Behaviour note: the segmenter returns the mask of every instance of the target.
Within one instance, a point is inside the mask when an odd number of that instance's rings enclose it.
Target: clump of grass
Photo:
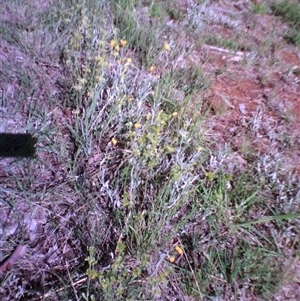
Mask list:
[[[300,26],[300,7],[299,3],[288,1],[284,0],[286,1],[281,1],[272,3],[271,7],[275,15],[280,16],[282,17],[284,21],[291,25],[292,29],[291,29],[287,32],[285,36],[288,41],[297,46],[299,46],[300,44],[300,38],[299,34]]]
[[[266,4],[264,3],[255,3],[257,4],[253,4],[251,9],[253,13],[258,14],[263,14],[267,13],[268,9]]]
[[[284,0],[285,1],[281,1],[273,2],[271,6],[271,7],[275,15],[281,16],[284,20],[284,21],[289,23],[293,26],[298,27],[300,26],[300,6],[298,3],[290,1]]]
[[[297,29],[293,29],[289,31],[286,35],[287,36],[285,36],[288,41],[293,44],[297,46],[300,46],[300,37],[299,30]]]
[[[181,291],[188,295],[203,296],[223,295],[216,281],[214,291],[210,276],[218,274],[227,286],[236,281],[238,285],[232,287],[233,293],[244,280],[242,267],[231,267],[242,254],[232,252],[246,242],[238,239],[225,254],[223,242],[231,236],[229,229],[231,224],[244,221],[247,216],[247,209],[260,200],[253,197],[226,192],[226,183],[230,182],[231,176],[225,177],[220,173],[204,170],[209,153],[206,149],[201,131],[201,121],[193,118],[184,120],[178,104],[172,104],[168,90],[177,89],[185,91],[186,97],[194,93],[200,93],[205,87],[205,80],[201,75],[201,70],[181,70],[171,72],[162,80],[154,86],[147,83],[138,86],[131,75],[135,68],[119,48],[116,54],[115,42],[107,52],[104,48],[98,48],[97,53],[91,53],[91,63],[95,60],[93,56],[97,55],[108,61],[110,57],[120,61],[111,65],[110,69],[101,67],[94,63],[90,64],[90,74],[100,73],[101,81],[94,77],[89,76],[91,81],[84,82],[82,86],[75,86],[75,123],[68,126],[78,146],[76,157],[90,158],[98,149],[96,141],[104,141],[106,145],[103,149],[103,158],[93,173],[93,184],[95,192],[88,192],[96,197],[96,191],[104,189],[106,196],[103,205],[116,229],[118,240],[111,240],[115,247],[111,251],[114,258],[107,269],[99,260],[94,251],[95,246],[90,246],[88,277],[90,284],[87,294],[107,299],[128,299],[162,298],[169,290],[173,277],[181,282],[188,272],[192,278],[192,282],[183,281],[172,294],[177,294]],[[209,258],[210,271],[199,275],[197,271],[200,267],[199,262],[191,266],[188,259],[181,258],[180,264],[186,273],[177,272],[174,256],[170,250],[176,235],[189,227],[189,220],[197,220],[200,215],[210,211],[215,211],[215,217],[211,216],[206,220],[211,229],[205,245],[207,252],[212,252]],[[74,76],[81,76],[82,71],[71,64]],[[186,256],[191,256],[187,242],[182,241]],[[224,237],[215,235],[221,230],[228,231]],[[91,284],[96,281],[101,289],[97,291]],[[216,240],[221,246],[215,247],[210,240]],[[264,264],[262,269],[268,271],[268,265]],[[232,215],[232,222],[228,221],[228,214]],[[86,98],[84,110],[81,101]],[[256,263],[262,266],[262,260]],[[138,284],[143,282],[143,288]],[[229,272],[229,267],[234,270]]]
[[[213,34],[207,34],[202,38],[202,42],[207,43],[205,44],[214,45],[223,48],[230,49],[236,51],[241,50],[239,51],[244,51],[246,47],[245,45],[234,39],[224,39],[223,37]]]
[[[167,14],[166,10],[164,8],[163,4],[156,2],[152,2],[151,6],[149,8],[149,13],[151,16],[152,17],[158,19],[158,20],[165,17]]]
[[[175,3],[171,1],[163,1],[165,2],[165,6],[167,11],[170,18],[174,20],[181,21],[184,19],[185,15],[185,11],[181,8],[179,3],[175,2]]]
[[[159,4],[154,3],[150,8],[149,15],[157,15],[156,22],[152,22],[146,12],[133,1],[124,1],[114,0],[111,7],[114,15],[114,22],[119,31],[119,35],[127,40],[129,44],[138,55],[141,62],[147,66],[151,64],[158,51],[157,38],[159,34],[159,25],[162,21],[163,15],[161,9],[158,15],[158,9],[156,8]]]

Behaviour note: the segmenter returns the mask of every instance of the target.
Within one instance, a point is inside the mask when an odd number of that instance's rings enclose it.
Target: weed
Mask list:
[[[134,50],[135,52],[140,54],[139,58],[143,64],[147,66],[150,65],[154,58],[157,53],[158,46],[157,43],[157,37],[159,34],[159,23],[162,21],[158,21],[154,23],[150,20],[148,15],[141,11],[137,11],[138,8],[134,8],[134,1],[119,1],[115,0],[117,1],[113,1],[112,8],[115,18],[115,24],[119,29],[119,35],[127,40],[129,44]],[[158,4],[153,4],[150,10],[150,15],[155,13],[157,10],[156,8]]]
[[[297,28],[300,26],[300,7],[298,3],[290,1],[284,0],[286,1],[273,2],[271,6],[272,9],[275,15],[281,16],[284,20]]]
[[[208,34],[203,37],[203,42],[210,45],[214,45],[223,48],[230,49],[236,51],[240,50],[243,51],[245,50],[245,46],[234,39],[225,39],[217,35]]]
[[[300,43],[299,31],[300,27],[300,6],[298,3],[289,1],[280,1],[278,2],[274,2],[271,6],[272,9],[275,15],[280,16],[282,17],[284,21],[291,25],[292,28],[285,34],[285,38],[291,43],[299,47]]]
[[[285,36],[288,41],[293,44],[297,46],[300,46],[300,37],[299,30],[297,29],[293,29],[289,31]]]
[[[267,7],[265,3],[255,3],[257,4],[253,4],[252,8],[251,8],[253,13],[258,14],[263,14],[267,13]]]

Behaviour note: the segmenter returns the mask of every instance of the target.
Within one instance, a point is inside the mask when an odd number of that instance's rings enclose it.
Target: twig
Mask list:
[[[234,55],[242,57],[244,56],[244,52],[238,51],[232,51],[227,49],[221,48],[218,47],[205,44],[204,46],[203,44],[203,48],[207,50],[217,51],[223,53]]]
[[[65,289],[64,287],[59,289],[58,289],[54,291],[47,293],[39,298],[39,300],[43,300],[53,295],[54,294],[56,294],[64,290]],[[78,285],[86,281],[87,279],[87,277],[85,277],[73,283],[72,281],[72,284],[73,288],[77,285]],[[69,285],[68,287],[70,287]]]
[[[12,266],[14,264],[26,253],[27,245],[19,245],[9,257],[1,264],[0,265],[0,273],[3,273],[10,269]]]

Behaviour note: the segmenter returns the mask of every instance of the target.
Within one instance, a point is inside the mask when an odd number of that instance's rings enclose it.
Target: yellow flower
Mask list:
[[[95,60],[97,63],[97,64],[101,65],[104,61],[103,57],[99,56],[97,56],[96,55]]]
[[[178,116],[178,112],[173,112],[172,115],[174,117]]]
[[[166,151],[169,153],[174,153],[175,152],[175,148],[174,148],[170,146],[166,146]]]
[[[130,64],[132,63],[132,58],[127,58],[127,63]]]
[[[123,47],[127,45],[127,41],[123,39],[120,40],[120,45]]]
[[[120,48],[119,45],[115,45],[114,50],[115,48],[115,51],[119,52]]]
[[[183,249],[179,246],[177,245],[175,248],[176,252],[180,255],[184,254],[183,253]]]
[[[83,89],[82,85],[78,84],[73,87],[76,91],[81,91]]]
[[[110,42],[110,46],[113,48],[116,44],[115,40],[111,40]]]
[[[169,259],[170,262],[173,263],[175,262],[175,256],[170,256]]]
[[[209,181],[213,181],[215,178],[215,174],[212,172],[206,172],[205,175],[208,179]]]
[[[199,152],[203,150],[204,149],[200,146],[199,146],[195,149]]]
[[[150,66],[149,71],[152,72],[153,72],[155,68],[152,64],[152,66]]]
[[[163,47],[163,48],[165,51],[169,51],[170,49],[170,47],[168,43],[165,43]]]
[[[111,142],[114,144],[112,145],[116,145],[118,143],[117,139],[113,138],[112,137]]]
[[[134,125],[135,129],[138,129],[142,127],[143,126],[139,123],[135,123]]]
[[[103,77],[100,75],[96,75],[95,80],[96,78],[97,83],[98,81],[99,83],[104,81],[104,77]]]

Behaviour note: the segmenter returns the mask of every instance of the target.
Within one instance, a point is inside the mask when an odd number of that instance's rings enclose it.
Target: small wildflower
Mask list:
[[[123,47],[127,45],[127,41],[123,39],[120,40],[120,45]]]
[[[132,62],[132,58],[127,58],[127,64],[131,64]]]
[[[87,79],[85,78],[79,78],[78,80],[79,84],[84,85],[87,83]]]
[[[138,129],[142,127],[143,126],[139,123],[135,123],[134,125],[135,129]]]
[[[84,68],[86,69],[83,68],[86,74],[85,76],[87,76],[91,74],[91,69],[88,67]]]
[[[168,43],[165,43],[163,47],[163,48],[165,51],[169,51],[170,49],[170,47]]]
[[[120,48],[119,45],[115,45],[114,50],[115,48],[115,51],[119,52]]]
[[[200,146],[199,146],[195,149],[199,152],[200,152],[204,149]]]
[[[173,112],[172,115],[174,117],[178,116],[178,112]]]
[[[170,262],[173,263],[175,262],[175,256],[170,256],[169,259]]]
[[[88,268],[86,272],[86,274],[89,278],[89,279],[93,280],[97,278],[98,274],[96,270],[89,268]]]
[[[175,148],[174,148],[170,146],[166,146],[166,151],[169,153],[174,153],[175,152]]]
[[[152,64],[152,66],[150,66],[149,71],[152,72],[153,72],[155,68]]]
[[[75,109],[73,110],[72,111],[73,116],[74,115],[78,115],[80,113],[79,109]]]
[[[81,91],[83,89],[82,85],[78,84],[73,87],[76,91]]]
[[[96,78],[95,76],[96,81],[100,83],[104,81],[104,77],[103,77],[100,75],[96,75]]]
[[[213,181],[215,178],[215,174],[212,172],[206,172],[205,175],[208,179],[209,181]]]
[[[115,40],[111,40],[110,42],[110,46],[113,48],[116,44]]]
[[[95,59],[96,63],[100,65],[101,65],[104,61],[103,57],[99,56],[96,56]]]
[[[113,138],[112,137],[111,142],[114,144],[112,145],[116,145],[118,143],[117,139]]]
[[[176,252],[180,255],[184,254],[183,253],[183,249],[179,246],[177,245],[175,248]]]

